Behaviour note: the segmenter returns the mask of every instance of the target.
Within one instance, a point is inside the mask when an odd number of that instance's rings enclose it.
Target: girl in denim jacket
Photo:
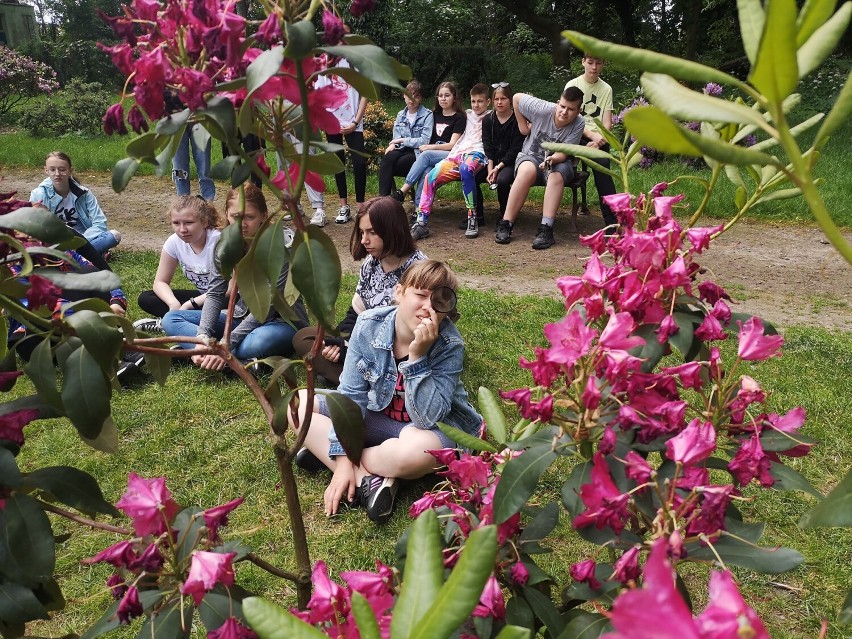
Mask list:
[[[303,468],[325,466],[334,472],[324,495],[324,506],[327,516],[337,513],[341,501],[355,502],[357,497],[370,519],[378,523],[385,523],[392,514],[399,479],[415,479],[435,470],[436,462],[429,450],[458,447],[437,428],[438,421],[475,435],[481,430],[482,418],[472,407],[460,379],[464,356],[464,343],[453,321],[458,316],[454,306],[457,278],[445,263],[424,259],[410,266],[396,288],[396,306],[369,309],[360,315],[352,334],[338,392],[352,399],[361,409],[366,427],[364,449],[358,467],[349,460],[336,435],[325,397],[315,397],[314,414],[304,444],[313,457],[296,461]],[[302,391],[300,405],[303,414],[307,395]]]
[[[422,84],[413,79],[406,87],[405,101],[406,107],[397,114],[393,127],[393,138],[389,143],[382,156],[379,170],[378,187],[380,196],[390,195],[395,188],[394,176],[406,177],[420,152],[420,147],[428,143],[433,129],[434,121],[434,114],[422,104]]]

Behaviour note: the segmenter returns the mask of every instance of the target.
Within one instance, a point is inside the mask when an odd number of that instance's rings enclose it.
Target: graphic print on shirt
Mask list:
[[[210,269],[204,266],[195,266],[182,263],[180,265],[187,279],[200,291],[206,291],[209,287],[210,273]]]
[[[581,111],[582,115],[591,118],[599,118],[602,113],[601,107],[596,103],[597,97],[595,94],[591,94],[590,99],[583,103]]]
[[[60,218],[67,226],[73,229],[77,229],[81,223],[75,208],[72,206],[68,208],[63,207],[62,203],[56,208],[56,216]]]
[[[449,125],[448,123],[437,123],[437,121],[434,125],[436,136],[440,138],[442,137],[444,132]]]
[[[528,154],[536,158],[546,158],[549,151],[542,146],[544,143],[553,142],[561,142],[560,140],[547,135],[546,131],[540,131],[536,137],[532,141]]]
[[[383,411],[389,418],[399,422],[410,423],[411,419],[406,409],[405,402],[405,387],[402,373],[398,373],[396,385],[394,390],[394,394],[389,404]]]

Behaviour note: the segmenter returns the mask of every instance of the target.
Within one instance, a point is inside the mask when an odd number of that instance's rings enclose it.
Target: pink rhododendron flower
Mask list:
[[[721,639],[744,637],[751,639],[769,639],[769,634],[755,611],[746,604],[737,588],[729,570],[723,572],[711,571],[709,586],[709,605],[696,619],[696,624],[702,638]]]
[[[128,112],[127,120],[134,132],[139,133],[149,130],[148,122],[137,105],[133,105]]]
[[[452,494],[448,491],[441,491],[437,493],[427,493],[421,498],[415,501],[410,507],[408,512],[410,517],[415,518],[427,510],[437,508],[446,504],[448,499]]]
[[[599,406],[602,395],[601,391],[598,385],[599,380],[595,376],[590,376],[587,378],[582,397],[583,403],[587,409],[592,410],[596,409]]]
[[[646,459],[633,450],[629,450],[625,456],[625,473],[627,477],[641,484],[647,483],[651,479],[652,468]]]
[[[171,493],[165,485],[166,477],[161,477],[147,480],[131,472],[128,481],[128,489],[116,504],[117,508],[124,511],[126,515],[132,519],[137,536],[144,536],[150,534],[158,535],[164,532],[181,507],[171,497]]]
[[[14,411],[0,415],[0,440],[7,440],[13,442],[19,446],[24,444],[23,428],[32,421],[39,417],[39,410],[30,408]]]
[[[703,422],[698,418],[694,418],[683,431],[666,442],[666,455],[669,459],[687,466],[694,465],[707,459],[716,449],[716,432],[711,422]]]
[[[707,314],[699,327],[694,331],[694,336],[704,341],[714,341],[727,339],[727,335],[718,319],[713,314]]]
[[[556,323],[546,324],[543,330],[551,345],[545,354],[545,358],[548,362],[568,368],[572,368],[579,358],[587,354],[597,333],[593,328],[586,326],[584,321],[578,312],[572,312],[560,321]]]
[[[669,185],[667,182],[656,183],[653,187],[650,194],[652,198],[656,198],[660,196],[663,192],[667,190]]]
[[[351,591],[357,592],[366,598],[376,616],[381,617],[392,607],[394,602],[393,575],[393,569],[376,560],[377,572],[358,571],[344,572],[340,574],[341,579],[348,585]]]
[[[490,466],[480,456],[463,453],[460,459],[451,461],[448,465],[448,469],[438,474],[446,476],[454,482],[460,489],[465,490],[478,486],[483,488],[489,486]]]
[[[142,554],[132,560],[128,565],[131,570],[138,571],[144,571],[152,573],[156,573],[162,568],[164,561],[159,551],[157,544],[152,543],[144,550]]]
[[[714,485],[707,485],[698,489],[701,496],[701,502],[700,509],[695,517],[689,523],[686,530],[688,535],[694,535],[703,534],[712,536],[725,529],[725,515],[735,489],[733,485],[718,486]]]
[[[256,40],[260,43],[271,47],[278,44],[282,41],[281,19],[277,12],[273,11],[266,18],[259,27],[255,35]]]
[[[665,344],[671,336],[675,334],[680,330],[678,325],[673,316],[669,315],[666,315],[656,332],[657,332],[657,339],[659,344]]]
[[[354,17],[359,17],[365,13],[373,11],[376,5],[376,0],[353,0],[350,5],[349,10],[350,14]]]
[[[122,600],[128,589],[128,588],[123,577],[119,573],[114,573],[107,579],[106,584],[110,591],[113,598],[117,601]]]
[[[226,503],[204,511],[203,516],[211,537],[215,539],[218,535],[218,529],[223,526],[227,525],[229,514],[241,504],[242,504],[246,497],[240,497]]]
[[[680,380],[683,387],[698,390],[702,388],[704,384],[704,380],[702,379],[703,365],[699,362],[689,362],[673,367],[666,367],[662,370],[668,374],[677,375]]]
[[[52,311],[62,293],[61,289],[55,285],[49,280],[39,275],[33,274],[29,278],[29,287],[26,293],[26,298],[30,309],[35,310],[45,307]]]
[[[681,194],[674,196],[660,196],[654,197],[653,202],[655,213],[657,216],[665,220],[666,219],[671,219],[673,206],[685,198],[685,194]]]
[[[591,559],[587,559],[580,562],[572,564],[569,569],[569,574],[574,581],[588,584],[590,588],[595,589],[600,588],[601,584],[595,577],[596,562]]]
[[[234,574],[232,562],[237,553],[220,553],[196,550],[193,554],[189,573],[180,590],[183,595],[191,595],[196,605],[200,604],[205,594],[211,590],[218,584],[229,586],[234,584]]]
[[[767,457],[757,436],[753,436],[744,441],[735,455],[729,463],[727,468],[741,486],[745,486],[755,478],[763,486],[770,487],[776,482],[771,473],[771,460]]]
[[[622,555],[613,565],[613,572],[610,579],[618,581],[626,585],[629,581],[636,581],[642,573],[638,563],[641,546],[633,546],[622,554]]]
[[[313,624],[326,622],[336,619],[338,615],[345,616],[348,608],[348,596],[344,589],[329,578],[325,562],[316,561],[311,578],[314,588],[312,596],[308,604],[309,612],[309,623]]]
[[[525,565],[520,561],[519,561],[512,564],[509,573],[509,579],[512,584],[518,586],[522,586],[527,584],[529,579],[529,572]]]
[[[604,455],[609,455],[614,451],[616,442],[616,435],[614,430],[610,426],[606,426],[603,434],[598,444],[598,451]]]
[[[590,478],[590,483],[583,484],[580,490],[580,497],[587,509],[575,517],[573,521],[573,527],[579,528],[593,524],[598,530],[610,525],[617,535],[623,530],[625,523],[629,516],[627,505],[629,498],[628,494],[622,494],[612,479],[607,463],[601,453],[595,453]]]
[[[806,413],[804,407],[797,407],[792,409],[782,416],[772,413],[766,416],[766,422],[773,428],[782,432],[793,434],[804,424]],[[784,451],[777,451],[775,455],[783,455],[789,457],[799,457],[807,454],[810,450],[813,444],[809,443],[801,443],[793,446],[789,449]],[[792,438],[791,443],[795,443],[795,438]]]
[[[128,131],[124,121],[123,105],[119,102],[109,107],[106,112],[102,120],[104,131],[106,135],[111,135],[116,132],[124,136]]]
[[[134,618],[142,615],[143,609],[139,597],[138,589],[134,586],[130,586],[125,593],[120,602],[116,613],[121,623],[128,623]]]
[[[490,617],[501,620],[505,619],[506,610],[502,591],[498,582],[493,575],[488,578],[479,601],[471,616],[478,617]]]
[[[547,360],[549,350],[538,346],[534,348],[535,359],[529,360],[522,356],[519,359],[519,365],[523,368],[530,370],[536,385],[546,387],[550,386],[553,382],[562,372],[561,366],[557,363],[552,363]]]
[[[630,336],[636,325],[632,317],[629,313],[611,313],[609,322],[601,334],[599,341],[601,346],[608,349],[621,350],[628,350],[636,346],[645,345],[644,338],[637,336]]]
[[[674,289],[680,287],[685,287],[689,286],[691,281],[689,272],[683,256],[678,256],[660,275],[660,282],[664,288]]]
[[[207,639],[254,639],[258,636],[252,630],[241,624],[237,618],[232,616],[227,618],[223,624],[218,629],[207,632]]]
[[[784,341],[783,337],[779,335],[765,335],[763,323],[760,318],[753,316],[744,322],[737,321],[737,325],[740,327],[738,353],[739,357],[745,360],[752,361],[762,360],[781,355],[780,350]]]
[[[334,46],[340,43],[346,33],[346,28],[342,20],[332,11],[325,8],[322,16],[323,38],[326,44]]]
[[[713,235],[719,233],[724,229],[724,225],[720,225],[715,227],[705,227],[691,228],[686,231],[686,236],[696,253],[702,253],[708,247]]]
[[[117,567],[127,567],[135,560],[136,556],[130,541],[124,540],[109,547],[92,557],[80,560],[84,564],[92,564],[101,562],[105,562]]]
[[[723,288],[711,281],[705,280],[698,285],[700,299],[713,306],[719,299],[731,300],[731,298]]]
[[[617,193],[619,194],[606,195],[603,199],[607,205],[611,208],[614,213],[617,213],[631,208],[632,196],[628,193]]]

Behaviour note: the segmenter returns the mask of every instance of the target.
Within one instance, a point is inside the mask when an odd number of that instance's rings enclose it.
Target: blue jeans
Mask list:
[[[211,165],[211,144],[209,138],[205,150],[199,147],[192,135],[192,128],[202,126],[198,124],[186,128],[172,161],[173,167],[172,176],[176,186],[176,192],[178,196],[190,195],[189,170],[189,151],[191,146],[193,159],[199,179],[201,197],[208,201],[212,201],[215,197],[215,184],[208,176]]]
[[[119,244],[116,237],[111,231],[106,231],[92,239],[88,239],[89,244],[99,253],[103,253]]]
[[[422,190],[427,176],[430,170],[449,155],[449,151],[428,150],[420,153],[408,173],[405,179],[406,183],[412,186],[416,183],[417,187],[415,193],[415,205],[418,206],[422,195]]]
[[[285,322],[270,322],[254,328],[233,350],[233,355],[243,362],[276,355],[289,356],[293,354],[292,339],[298,329]],[[202,310],[177,310],[166,313],[161,322],[163,330],[170,336],[195,336],[199,327]],[[216,324],[214,337],[221,338],[224,333],[226,312],[222,310]],[[193,349],[197,345],[189,343],[179,343],[180,348]],[[234,318],[234,327],[241,322],[239,318]]]

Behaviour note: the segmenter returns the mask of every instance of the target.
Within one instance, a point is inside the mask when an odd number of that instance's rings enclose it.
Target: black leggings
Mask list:
[[[347,134],[327,134],[327,139],[329,143],[342,145],[344,138],[348,147],[353,169],[356,203],[364,202],[366,187],[366,157],[361,154],[365,151],[364,133],[357,131]],[[346,175],[345,170],[335,175],[335,179],[339,197],[345,200],[348,196]],[[336,153],[345,166],[346,161],[345,154],[343,150]]]
[[[404,147],[399,149],[395,149],[386,154],[382,157],[379,170],[378,185],[378,195],[383,196],[390,195],[395,186],[394,176],[406,177],[416,159],[414,150],[409,147]]]
[[[141,292],[137,300],[139,308],[149,315],[156,317],[161,318],[170,310],[167,304],[160,299],[153,290],[149,290]],[[180,303],[183,304],[192,298],[202,294],[197,290],[173,289],[173,293]]]

